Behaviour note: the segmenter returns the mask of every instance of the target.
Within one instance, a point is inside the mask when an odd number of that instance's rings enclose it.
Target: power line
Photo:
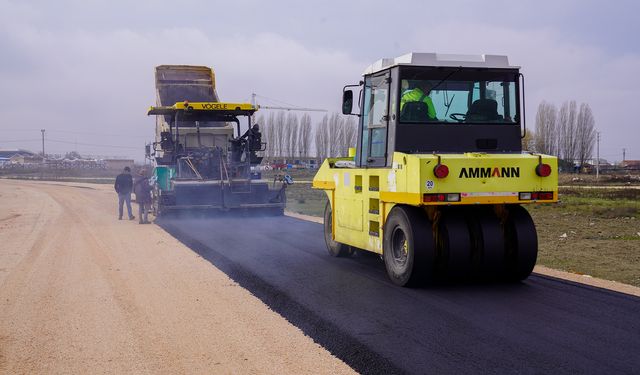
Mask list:
[[[258,97],[264,99],[269,100],[273,102],[278,103],[281,105],[283,105],[291,107],[301,107],[290,103],[289,103],[275,99],[264,96],[258,94],[254,94]]]
[[[129,138],[133,137],[142,138],[149,138],[146,136],[126,135],[126,136],[122,134],[112,134],[98,133],[88,132],[78,131],[56,130],[47,130],[48,132],[61,133],[76,134],[80,134],[98,136],[102,136],[121,137],[125,137]]]
[[[130,149],[142,149],[139,147],[128,146],[112,145],[96,144],[86,143],[76,142],[59,140],[51,139],[47,139],[47,141],[51,142],[67,144],[74,144],[86,146],[99,147],[117,148]]]
[[[34,131],[32,132],[39,131],[42,129],[28,128],[14,129],[8,128],[10,129],[2,128],[1,131],[5,131],[20,132],[24,131],[25,132],[29,132]]]
[[[74,134],[78,134],[94,136],[121,137],[134,138],[148,138],[147,136],[133,135],[113,134],[103,133],[99,133],[83,131],[62,130],[50,129],[52,130],[47,129],[48,133],[54,132],[52,133]],[[40,132],[42,129],[0,129],[0,131],[13,132]]]
[[[270,98],[260,95],[253,93],[252,96],[252,103],[255,107],[256,104],[260,109],[284,110],[290,111],[291,110],[303,111],[307,111],[328,112],[324,109],[312,108],[307,108],[298,106],[285,102]],[[255,98],[258,97],[265,99],[270,100],[277,103],[283,103],[279,106],[271,106],[257,105]],[[283,104],[286,106],[281,106]]]

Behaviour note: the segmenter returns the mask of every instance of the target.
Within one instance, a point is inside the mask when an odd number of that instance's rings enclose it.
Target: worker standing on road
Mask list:
[[[130,221],[136,218],[132,215],[131,202],[131,194],[133,186],[133,179],[130,172],[131,172],[130,168],[127,165],[122,173],[117,176],[114,186],[115,189],[118,194],[119,202],[119,220],[122,220],[123,212],[123,204],[126,203],[127,208],[129,217]]]
[[[137,177],[133,187],[133,190],[136,196],[136,200],[139,206],[139,224],[149,224],[148,217],[148,212],[151,202],[151,187],[149,181],[150,180],[146,177],[146,173],[144,169],[139,170],[139,176]]]
[[[414,89],[404,92],[401,97],[400,106],[401,112],[407,102],[424,102],[427,106],[427,113],[429,120],[436,120],[436,115],[435,108],[432,100],[429,96],[432,88],[430,83],[427,81],[420,81]]]

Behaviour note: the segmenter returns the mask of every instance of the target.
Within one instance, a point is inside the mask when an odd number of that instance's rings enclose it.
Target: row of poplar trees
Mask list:
[[[552,103],[543,101],[539,104],[536,116],[535,131],[532,135],[530,132],[523,142],[526,149],[550,155],[554,155],[568,163],[576,164],[582,166],[588,160],[592,159],[596,138],[595,122],[592,111],[589,105],[583,102],[578,106],[574,100],[564,102],[559,109]]]
[[[267,115],[260,115],[257,119],[262,135],[262,141],[268,143],[264,155],[268,159],[283,158],[317,158],[321,160],[328,157],[347,156],[349,147],[355,147],[356,142],[357,124],[354,118],[336,113],[324,115],[321,120],[313,124],[310,114],[304,113],[299,117],[297,113],[289,111],[272,111]]]

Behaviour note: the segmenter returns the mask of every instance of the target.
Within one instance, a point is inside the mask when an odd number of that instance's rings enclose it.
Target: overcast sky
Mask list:
[[[47,153],[62,153],[76,149],[81,153],[125,156],[142,160],[144,143],[153,139],[154,119],[146,117],[146,109],[155,102],[153,67],[163,64],[192,64],[213,66],[221,99],[227,101],[247,101],[252,92],[294,105],[338,110],[343,85],[357,82],[365,67],[381,57],[394,57],[411,51],[474,54],[508,54],[511,64],[521,66],[525,75],[528,125],[533,127],[536,108],[543,99],[558,106],[570,99],[590,104],[602,135],[601,158],[621,161],[624,147],[628,159],[640,159],[639,115],[635,113],[640,103],[640,21],[640,3],[630,0],[610,1],[561,0],[551,1],[253,1],[192,1],[168,2],[141,0],[0,1],[0,148],[40,149],[40,128],[47,129]]]

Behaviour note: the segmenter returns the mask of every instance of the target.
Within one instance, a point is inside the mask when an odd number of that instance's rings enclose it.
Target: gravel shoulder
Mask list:
[[[110,186],[76,183],[46,183],[0,180],[0,333],[0,373],[219,373],[274,374],[290,373],[337,374],[353,373],[352,369],[332,355],[220,271],[155,225],[140,226],[135,222],[116,220],[116,199]]]

